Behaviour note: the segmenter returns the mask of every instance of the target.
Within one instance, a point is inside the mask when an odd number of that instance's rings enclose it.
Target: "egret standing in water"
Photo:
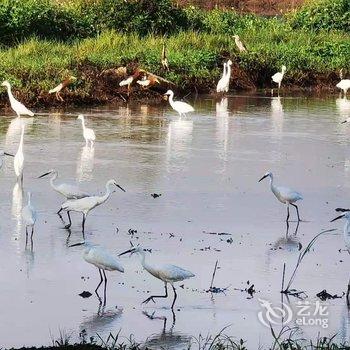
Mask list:
[[[343,235],[345,243],[346,249],[350,255],[350,212],[348,211],[345,212],[332,220],[330,221],[333,222],[339,219],[345,219],[345,223],[343,231]],[[350,303],[350,280],[349,278],[347,293],[347,300],[348,306]],[[342,209],[338,209],[338,211],[342,211]]]
[[[340,89],[341,89],[342,93],[343,92],[345,98],[347,94],[347,92],[350,88],[350,79],[343,79],[335,86]]]
[[[284,65],[283,64],[281,72],[278,72],[276,73],[271,77],[273,82],[277,83],[278,85],[278,95],[280,90],[282,81],[284,77],[286,70],[286,66]],[[272,90],[272,95],[273,93],[273,88]]]
[[[65,226],[66,229],[70,228],[72,224],[70,214],[71,211],[75,212],[79,212],[83,214],[82,229],[84,235],[86,217],[91,210],[107,201],[113,191],[111,186],[116,186],[124,192],[126,191],[119,185],[118,185],[114,179],[110,179],[106,184],[106,193],[101,196],[90,196],[79,199],[73,200],[68,200],[62,204],[61,209],[66,211],[69,220],[69,224]]]
[[[282,203],[287,205],[287,218],[286,220],[288,223],[290,214],[289,211],[289,205],[291,205],[295,207],[297,212],[298,222],[301,221],[299,214],[298,206],[294,203],[298,201],[303,199],[302,195],[296,191],[286,187],[276,186],[274,185],[273,180],[273,175],[271,172],[267,172],[259,181],[260,182],[264,179],[268,177],[270,178],[270,186],[271,190],[278,200]]]
[[[82,124],[83,132],[83,136],[85,140],[87,147],[90,143],[91,148],[92,147],[96,138],[93,129],[85,127],[85,119],[83,115],[81,114],[80,114],[77,119],[81,120]]]
[[[9,156],[13,157],[15,156],[2,150],[0,150],[0,169],[1,169],[3,165],[4,159],[5,156]]]
[[[28,228],[31,228],[31,242],[32,240],[34,231],[34,227],[37,217],[37,216],[36,212],[31,203],[31,192],[28,192],[27,197],[28,195],[28,200],[27,204],[22,210],[22,217],[26,230],[26,243],[27,245],[28,233]]]
[[[174,294],[174,298],[171,307],[173,309],[177,298],[177,294],[174,285],[174,283],[182,281],[190,278],[195,276],[193,273],[180,267],[173,265],[168,264],[166,265],[158,265],[150,263],[146,258],[146,254],[143,248],[139,247],[136,247],[119,254],[119,256],[129,253],[131,254],[138,254],[141,259],[141,264],[144,269],[153,276],[159,279],[164,282],[165,288],[165,295],[153,295],[142,302],[146,304],[150,301],[156,302],[153,300],[156,298],[167,298],[168,296],[167,284],[169,283],[172,287]]]
[[[13,110],[17,115],[19,117],[22,115],[27,115],[33,117],[34,115],[34,113],[24,106],[22,103],[15,99],[15,98],[12,93],[10,84],[8,81],[4,81],[1,85],[7,88],[8,97],[9,97],[11,107]]]
[[[21,132],[21,136],[19,146],[17,152],[14,157],[14,167],[15,173],[17,177],[17,182],[23,183],[23,179],[24,159],[23,149],[24,135],[24,125],[22,124]]]
[[[50,179],[50,184],[53,189],[54,190],[58,193],[62,195],[67,199],[77,199],[84,198],[89,196],[91,195],[87,193],[80,190],[78,186],[70,184],[64,183],[57,184],[55,182],[58,176],[58,171],[54,169],[52,169],[47,172],[38,177],[38,178],[42,178],[49,175],[53,175]],[[61,207],[57,214],[59,215],[62,210],[62,208]]]
[[[163,95],[168,96],[169,102],[172,108],[178,113],[180,117],[186,115],[186,113],[193,112],[195,111],[193,107],[190,105],[184,102],[180,101],[175,101],[173,100],[174,94],[172,90],[169,90]]]
[[[105,271],[118,271],[124,274],[124,268],[122,264],[119,259],[108,252],[108,251],[101,247],[94,245],[90,243],[85,243],[85,248],[83,253],[83,257],[85,261],[97,267],[100,275],[100,281],[95,290],[98,297],[98,289],[104,281],[104,296],[106,296],[107,279]],[[69,246],[71,247],[80,245],[83,243],[79,243]]]
[[[217,92],[220,93],[228,92],[229,90],[229,86],[231,75],[231,68],[232,62],[233,61],[229,60],[225,63],[224,62],[224,67],[222,76],[217,85]]]

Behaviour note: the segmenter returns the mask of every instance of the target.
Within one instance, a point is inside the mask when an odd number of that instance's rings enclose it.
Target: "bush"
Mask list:
[[[294,13],[290,17],[290,22],[293,28],[300,28],[309,29],[317,31],[320,30],[340,30],[348,32],[350,31],[350,0],[315,0],[306,5]]]

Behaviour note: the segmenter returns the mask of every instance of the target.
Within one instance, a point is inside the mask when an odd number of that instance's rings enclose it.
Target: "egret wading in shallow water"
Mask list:
[[[91,195],[87,193],[80,190],[78,186],[70,184],[65,183],[61,183],[59,184],[55,182],[58,176],[58,171],[54,169],[52,169],[47,172],[38,177],[38,178],[42,178],[49,175],[53,175],[50,179],[50,186],[58,193],[64,196],[67,200],[74,199],[79,199],[84,198],[89,196]],[[61,207],[57,214],[59,215],[62,210],[62,208]]]
[[[270,180],[270,186],[271,190],[278,200],[282,203],[287,205],[287,216],[286,220],[288,223],[290,214],[289,211],[289,205],[291,205],[295,207],[297,212],[298,222],[301,221],[299,214],[298,206],[294,203],[298,201],[303,199],[302,195],[296,191],[286,187],[276,186],[275,186],[273,181],[274,181],[273,175],[271,172],[267,172],[259,181],[260,182],[269,176]]]
[[[350,79],[343,79],[335,86],[340,89],[341,89],[341,93],[342,91],[345,97],[347,94],[347,92],[350,88]]]
[[[216,88],[217,93],[224,93],[229,91],[229,86],[231,75],[231,68],[232,62],[233,61],[229,60],[224,64],[223,72],[222,76],[217,85],[217,90]]]
[[[83,132],[83,136],[85,140],[87,146],[88,145],[90,144],[91,148],[92,147],[96,138],[93,129],[85,127],[85,120],[84,116],[80,114],[77,119],[81,120],[82,124]]]
[[[34,227],[37,217],[37,216],[36,212],[31,203],[31,192],[28,192],[27,197],[28,195],[28,200],[27,204],[22,210],[22,218],[25,226],[26,232],[26,243],[27,245],[28,233],[28,228],[31,228],[31,242],[33,237],[34,231]]]
[[[82,231],[84,235],[85,229],[85,224],[86,218],[88,214],[91,210],[107,201],[111,194],[111,193],[116,192],[112,188],[112,186],[116,186],[124,192],[126,191],[119,185],[118,185],[114,179],[110,179],[106,184],[106,193],[101,196],[90,196],[79,199],[68,200],[62,204],[61,209],[67,212],[67,215],[69,220],[69,224],[65,226],[66,229],[70,228],[72,223],[70,215],[71,211],[75,212],[79,212],[83,214],[82,227]]]
[[[343,235],[345,243],[346,249],[350,255],[350,212],[348,211],[345,212],[332,220],[330,221],[333,222],[339,219],[345,219],[345,223],[343,231]],[[347,303],[349,306],[350,302],[350,279],[349,279],[346,297],[347,297]],[[345,209],[337,209],[337,211],[341,211]]]
[[[14,157],[14,170],[17,178],[17,182],[23,183],[23,179],[24,159],[23,149],[24,135],[24,125],[22,125],[21,132],[21,134],[19,146],[17,152]]]
[[[190,105],[184,102],[180,101],[173,101],[174,93],[172,90],[169,90],[163,95],[168,96],[168,97],[170,105],[179,115],[180,117],[186,115],[186,113],[193,112],[195,111],[194,108]]]
[[[64,100],[62,96],[61,95],[61,91],[66,88],[76,80],[77,78],[73,76],[69,76],[69,77],[62,81],[59,85],[54,88],[50,90],[49,89],[49,94],[51,94],[55,93],[56,99],[59,101],[63,102]]]
[[[141,264],[144,269],[153,276],[159,279],[164,282],[165,288],[165,295],[158,296],[156,295],[151,296],[142,302],[146,304],[150,301],[156,302],[153,300],[156,298],[167,298],[168,296],[167,284],[169,283],[172,287],[174,294],[174,298],[171,307],[173,309],[177,298],[177,294],[174,285],[174,283],[182,281],[190,278],[195,276],[193,273],[180,267],[173,265],[168,264],[166,265],[158,265],[150,263],[146,258],[146,254],[144,249],[140,247],[136,247],[119,254],[119,256],[129,253],[131,254],[138,254],[141,260]]]
[[[10,83],[8,81],[4,81],[2,84],[2,86],[6,87],[11,107],[13,110],[17,115],[19,117],[22,115],[27,115],[33,117],[34,115],[34,113],[27,108],[13,96]]]
[[[0,150],[0,169],[2,168],[4,160],[4,157],[7,156],[13,157],[15,156],[2,150]]]
[[[278,72],[276,73],[271,77],[272,81],[278,84],[278,95],[280,90],[282,81],[284,77],[286,70],[286,66],[284,65],[283,64],[281,72]],[[272,90],[272,96],[273,94],[273,88]]]
[[[124,274],[124,268],[122,264],[119,259],[111,254],[106,250],[102,247],[94,245],[90,243],[85,243],[85,246],[83,253],[83,259],[87,262],[93,265],[98,268],[100,276],[100,281],[95,290],[98,297],[98,290],[104,281],[104,296],[106,296],[107,279],[105,271],[118,271]],[[84,244],[84,243],[79,243],[69,246],[71,247],[76,246]]]

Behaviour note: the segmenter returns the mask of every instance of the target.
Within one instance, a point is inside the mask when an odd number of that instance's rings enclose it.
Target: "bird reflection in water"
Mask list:
[[[81,153],[77,163],[77,178],[79,182],[92,180],[93,176],[94,162],[94,155],[95,151],[94,146],[90,146],[86,145],[82,148]]]
[[[341,118],[341,121],[343,121],[350,117],[350,101],[345,97],[341,97],[336,99],[336,107],[339,114]]]
[[[21,232],[22,220],[22,215],[23,193],[23,188],[21,184],[20,183],[16,182],[13,188],[12,197],[12,208],[11,212],[13,217],[16,222],[16,225],[14,235],[13,235],[15,240],[18,240],[20,236]]]
[[[114,323],[119,322],[123,313],[123,309],[118,307],[106,309],[105,305],[100,303],[98,307],[97,312],[89,317],[84,318],[84,321],[80,324],[80,328],[84,333],[89,334],[94,334],[103,332],[107,329],[112,329],[112,322],[114,327]]]
[[[172,322],[171,326],[167,329],[168,318],[165,316],[155,316],[155,312],[150,314],[143,310],[143,314],[149,319],[153,321],[154,320],[159,320],[163,321],[163,325],[162,330],[160,333],[152,335],[148,337],[144,344],[144,348],[157,349],[188,349],[192,338],[180,333],[174,332],[174,328],[176,319],[175,314],[172,310]]]
[[[227,161],[227,149],[228,143],[229,119],[228,104],[228,100],[226,97],[219,100],[221,101],[216,103],[216,135],[218,140],[222,146],[220,150],[219,156],[221,160]]]
[[[272,97],[271,102],[271,117],[273,130],[274,134],[281,138],[282,138],[284,116],[284,112],[283,107],[280,97]]]

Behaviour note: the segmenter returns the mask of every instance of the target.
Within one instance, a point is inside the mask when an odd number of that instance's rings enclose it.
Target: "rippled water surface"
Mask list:
[[[317,293],[324,289],[339,296],[345,291],[349,277],[350,255],[343,250],[342,221],[328,222],[335,217],[334,207],[350,205],[350,125],[339,123],[350,114],[350,101],[337,98],[234,96],[219,101],[204,97],[189,101],[196,107],[196,113],[181,119],[166,105],[155,106],[137,105],[46,113],[33,118],[14,119],[10,114],[0,118],[1,143],[8,152],[16,152],[20,136],[21,122],[25,124],[25,168],[23,192],[16,184],[11,158],[6,160],[0,172],[0,303],[1,307],[0,326],[1,346],[47,345],[63,331],[77,341],[79,332],[85,329],[89,336],[99,335],[105,339],[110,332],[128,337],[133,333],[137,341],[145,341],[151,347],[185,348],[191,336],[213,334],[228,326],[225,332],[248,341],[248,348],[271,343],[270,329],[259,322],[260,298],[279,306],[283,264],[286,263],[286,280],[290,276],[301,248],[323,229],[338,228],[334,232],[321,236],[304,260],[296,276],[293,287],[306,292],[310,303],[315,303]],[[196,276],[179,286],[174,320],[169,307],[171,300],[160,300],[155,304],[140,305],[152,293],[163,293],[163,284],[142,270],[136,256],[122,258],[126,273],[109,273],[106,306],[101,305],[95,295],[85,299],[77,295],[83,291],[93,292],[99,280],[98,270],[82,259],[83,246],[68,247],[82,240],[80,214],[72,214],[73,226],[69,237],[60,218],[55,213],[64,199],[50,188],[49,179],[36,177],[52,168],[58,169],[61,180],[80,183],[81,188],[92,193],[103,193],[107,179],[114,178],[127,192],[116,191],[107,202],[91,212],[86,223],[86,239],[107,248],[115,254],[129,248],[131,242],[152,249],[152,259],[179,265],[194,272]],[[270,192],[268,181],[258,183],[259,178],[268,170],[274,172],[276,183],[293,187],[304,195],[299,207],[303,220],[297,230],[296,223],[292,221],[287,235],[285,221],[286,209]],[[338,341],[349,340],[350,328],[349,314],[345,298],[327,301],[329,328],[304,326],[302,337],[337,334]],[[32,249],[25,245],[25,235],[20,213],[28,190],[33,193],[32,201],[39,214]],[[85,147],[80,123],[75,116],[81,112],[86,115],[87,125],[95,130],[97,139],[93,149]],[[216,260],[219,266],[214,281],[214,286],[227,288],[227,292],[213,295],[207,292]],[[252,299],[242,290],[253,283],[257,292]],[[295,320],[298,309],[297,299],[285,300],[293,311]],[[160,198],[153,199],[151,193],[160,193]],[[229,233],[224,235],[208,233]]]

